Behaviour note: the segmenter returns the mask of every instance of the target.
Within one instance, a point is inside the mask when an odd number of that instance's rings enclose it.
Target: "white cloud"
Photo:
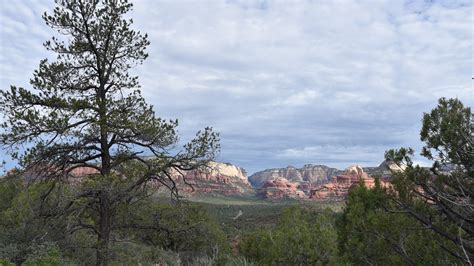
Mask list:
[[[383,146],[364,145],[364,146],[353,145],[349,146],[339,145],[320,145],[318,146],[308,146],[301,148],[292,148],[283,150],[283,151],[277,155],[282,158],[297,159],[301,159],[311,161],[323,161],[341,163],[339,162],[346,163],[351,161],[355,163],[367,162],[371,162],[374,160],[379,160],[383,158],[384,148]]]
[[[281,151],[301,150],[305,147],[320,147],[321,157],[348,163],[353,155],[367,156],[366,162],[375,165],[383,159],[379,151],[400,146],[420,146],[418,134],[422,112],[430,111],[440,96],[458,97],[470,106],[474,106],[474,91],[471,79],[473,66],[472,1],[436,1],[430,4],[423,1],[297,1],[173,1],[142,0],[134,1],[135,9],[130,15],[135,21],[134,27],[150,35],[149,59],[133,71],[140,77],[144,94],[149,102],[153,103],[158,114],[168,118],[179,118],[184,140],[204,125],[211,125],[221,132],[223,144],[222,160],[241,164],[251,172],[263,168],[305,163],[308,157],[293,158],[278,156]],[[40,14],[53,6],[40,1],[32,2],[24,0],[2,5],[0,24],[0,85],[3,89],[10,84],[26,85],[40,59],[48,55],[42,48],[41,43],[54,33],[41,23]]]
[[[318,91],[314,90],[302,90],[290,95],[284,100],[280,103],[280,104],[293,107],[305,105],[312,103],[316,103],[316,101],[320,95]]]

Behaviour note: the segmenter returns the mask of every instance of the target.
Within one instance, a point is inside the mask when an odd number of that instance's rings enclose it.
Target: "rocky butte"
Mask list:
[[[296,168],[292,166],[289,166],[285,168],[269,169],[255,173],[249,177],[250,183],[256,188],[262,188],[267,182],[279,179],[285,179],[289,182],[293,182],[298,183],[301,187],[303,191],[309,192],[313,185],[327,183],[333,175],[338,174],[339,170],[335,168],[331,168],[323,165],[314,165],[308,164],[300,168]]]
[[[213,161],[208,164],[208,169],[199,171],[198,170],[186,171],[171,171],[171,176],[176,185],[181,196],[188,196],[204,194],[217,194],[229,196],[236,196],[255,195],[255,190],[249,182],[248,178],[244,169],[228,163],[222,163]],[[89,167],[76,167],[66,177],[69,183],[74,184],[79,184],[85,176],[95,175],[99,173],[95,168]],[[26,180],[35,179],[40,179],[45,177],[45,168],[32,167],[21,173]],[[16,174],[17,170],[12,168],[6,175]],[[153,184],[158,188],[165,187],[158,182]],[[54,173],[55,169],[51,166],[50,172],[46,174]]]
[[[180,192],[180,193],[188,195],[205,194],[217,194],[231,196],[235,196],[250,195],[255,193],[253,188],[249,182],[245,170],[239,167],[228,163],[210,162],[207,170],[203,171],[193,170],[180,173],[174,173],[173,176],[176,180],[175,181]]]
[[[341,200],[346,197],[350,188],[357,184],[363,184],[371,188],[375,182],[374,176],[380,177],[382,185],[387,185],[389,181],[392,171],[398,171],[403,170],[398,166],[390,161],[385,161],[376,167],[363,168],[357,165],[351,166],[342,171],[322,165],[306,165],[301,168],[297,168],[290,166],[278,169],[270,169],[258,172],[250,176],[249,180],[257,190],[257,195],[262,198],[271,200],[294,199],[319,200]]]
[[[177,171],[171,171],[171,175],[181,196],[189,197],[203,195],[246,196],[252,196],[256,194],[261,198],[271,200],[295,199],[302,200],[341,200],[346,197],[350,188],[358,184],[363,184],[368,187],[373,187],[375,180],[372,176],[380,176],[382,185],[388,185],[392,171],[400,171],[404,169],[391,162],[385,161],[378,166],[363,168],[357,165],[351,166],[343,171],[323,165],[314,165],[308,164],[300,168],[289,166],[285,168],[269,169],[257,172],[248,178],[245,169],[228,163],[210,162],[207,170]],[[68,180],[72,183],[79,184],[84,176],[97,174],[97,170],[93,168],[79,167],[70,172]],[[21,174],[27,179],[39,178],[45,172],[37,171],[33,168]],[[162,187],[157,181],[156,186]]]
[[[332,178],[331,182],[319,186],[311,190],[309,197],[310,199],[321,200],[341,200],[346,198],[348,194],[350,188],[357,185],[363,185],[369,188],[375,187],[375,179],[364,172],[363,168],[358,165],[354,165],[347,168],[342,174],[336,175]],[[389,182],[387,179],[381,178],[380,181],[382,186],[387,186]]]
[[[341,172],[337,169],[322,165],[316,165],[308,164],[300,168],[289,166],[285,168],[269,169],[255,173],[249,177],[249,180],[257,190],[257,195],[262,198],[271,200],[294,199],[308,199],[311,190],[321,185],[329,182],[333,176]]]

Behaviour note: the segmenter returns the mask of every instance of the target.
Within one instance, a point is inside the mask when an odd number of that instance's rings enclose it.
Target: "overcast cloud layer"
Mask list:
[[[218,160],[242,166],[251,173],[258,170],[289,165],[301,166],[307,163],[324,164],[340,168],[356,163],[366,166],[379,165],[386,149],[409,145],[420,150],[419,131],[422,113],[431,110],[439,97],[459,97],[467,106],[474,106],[473,71],[473,7],[471,1],[259,1],[172,1],[134,0],[134,10],[130,15],[135,21],[134,27],[150,36],[149,59],[133,71],[139,75],[145,97],[162,117],[179,119],[182,139],[187,140],[198,130],[209,124],[221,133],[222,150]],[[28,87],[28,81],[41,59],[50,56],[41,45],[54,34],[41,20],[41,13],[54,7],[50,1],[1,1],[0,32],[0,88],[5,89],[11,84]],[[3,151],[0,157],[7,159]]]

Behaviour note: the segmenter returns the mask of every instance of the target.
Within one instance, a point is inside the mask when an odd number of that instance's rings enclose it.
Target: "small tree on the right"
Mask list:
[[[406,213],[418,220],[426,230],[431,230],[447,241],[438,242],[441,247],[450,254],[470,265],[474,262],[474,134],[472,116],[470,108],[464,106],[460,100],[440,98],[437,106],[429,113],[425,113],[422,120],[423,124],[420,134],[421,139],[425,144],[420,154],[433,162],[432,168],[428,169],[413,164],[412,157],[414,153],[413,149],[402,148],[397,150],[388,150],[385,155],[386,159],[391,160],[400,165],[404,164],[407,168],[402,172],[394,173],[392,199],[402,212]]]

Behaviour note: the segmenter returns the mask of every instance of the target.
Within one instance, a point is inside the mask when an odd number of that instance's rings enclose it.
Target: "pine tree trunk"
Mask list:
[[[100,204],[99,207],[99,230],[97,248],[96,252],[97,256],[97,261],[96,266],[107,266],[110,258],[109,253],[110,232],[111,224],[110,217],[111,219],[110,208],[110,203],[109,198],[107,192],[102,191],[99,197]]]

